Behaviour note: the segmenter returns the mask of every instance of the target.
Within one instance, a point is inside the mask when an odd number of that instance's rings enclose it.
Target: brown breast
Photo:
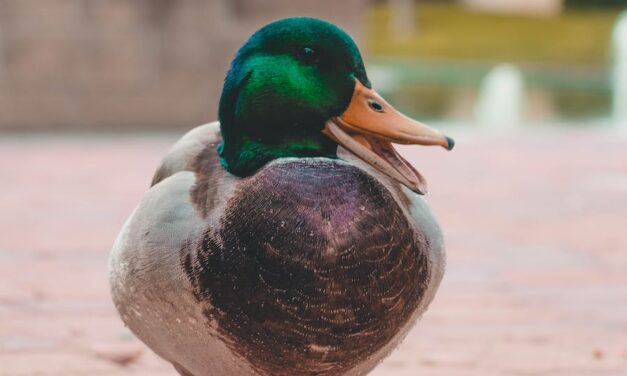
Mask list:
[[[181,261],[194,288],[197,299],[204,305],[206,314],[216,320],[220,333],[232,350],[246,359],[262,375],[340,375],[364,361],[389,342],[407,322],[423,297],[430,272],[427,260],[428,244],[424,235],[413,230],[404,214],[385,187],[362,170],[348,164],[328,159],[299,159],[270,164],[239,184],[217,228],[207,228],[202,238],[193,240],[181,252]]]

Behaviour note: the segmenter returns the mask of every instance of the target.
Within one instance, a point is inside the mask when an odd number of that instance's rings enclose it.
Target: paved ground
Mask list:
[[[407,155],[430,181],[431,193],[428,197],[445,230],[450,264],[442,287],[430,310],[400,348],[373,373],[377,375],[489,376],[494,375],[627,375],[627,138],[581,129],[565,133],[554,130],[510,136],[488,136],[457,132],[458,146],[452,154],[441,150],[412,149]],[[122,325],[110,301],[106,276],[107,254],[115,235],[147,186],[154,168],[174,136],[86,138],[25,138],[0,136],[0,375],[174,375],[171,368],[132,338]]]

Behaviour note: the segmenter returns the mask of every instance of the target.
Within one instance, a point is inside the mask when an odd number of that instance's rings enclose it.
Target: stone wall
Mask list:
[[[251,32],[272,19],[292,15],[305,15],[325,18],[358,35],[367,0],[330,1],[326,0],[310,1],[246,0],[0,0],[0,130],[104,129],[108,130],[189,128],[197,124],[214,119],[223,78],[233,54]]]

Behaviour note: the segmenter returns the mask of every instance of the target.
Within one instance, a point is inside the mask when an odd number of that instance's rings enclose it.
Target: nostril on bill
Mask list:
[[[374,100],[368,100],[368,103],[371,109],[372,109],[376,112],[385,112],[383,111],[383,107],[381,104]]]

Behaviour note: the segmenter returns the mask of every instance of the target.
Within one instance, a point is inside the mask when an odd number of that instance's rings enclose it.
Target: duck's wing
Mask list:
[[[406,203],[409,214],[416,225],[426,236],[429,241],[430,247],[430,251],[431,275],[427,290],[418,311],[425,311],[433,299],[443,277],[446,264],[446,259],[445,246],[442,232],[435,216],[423,197],[403,186],[399,186],[400,190],[400,195],[404,195],[407,199]]]
[[[200,237],[206,227],[211,225],[212,218],[202,216],[191,201],[190,193],[198,180],[192,171],[179,171],[164,179],[148,190],[124,226],[114,244],[110,257],[109,276],[113,301],[123,320],[133,333],[154,351],[180,368],[184,367],[197,376],[213,374],[224,375],[236,375],[235,370],[242,371],[242,366],[238,364],[231,352],[218,338],[218,334],[198,303],[192,286],[186,276],[182,261],[186,247]],[[214,373],[202,371],[210,363]],[[245,370],[241,374],[253,374]]]
[[[212,374],[226,375],[253,374],[237,362],[227,347],[220,340],[208,340],[219,336],[198,304],[194,290],[186,275],[182,260],[185,249],[199,238],[207,227],[212,225],[215,220],[206,197],[219,192],[207,192],[206,186],[211,185],[224,189],[225,182],[235,178],[226,174],[217,165],[219,161],[215,150],[220,140],[218,123],[212,123],[195,128],[180,139],[165,157],[155,176],[153,183],[124,225],[114,244],[109,261],[109,275],[113,300],[123,320],[133,333],[158,354],[173,363],[177,369],[187,369],[197,376]],[[205,369],[207,364],[212,364],[211,372]]]
[[[196,127],[191,130],[175,143],[163,159],[160,165],[154,175],[150,186],[154,186],[166,178],[180,171],[188,171],[197,172],[200,168],[205,169],[212,166],[207,166],[207,161],[216,165],[220,163],[216,156],[216,150],[221,141],[221,136],[219,122],[213,122]],[[205,158],[204,165],[200,167],[200,159],[206,156],[211,158]]]

